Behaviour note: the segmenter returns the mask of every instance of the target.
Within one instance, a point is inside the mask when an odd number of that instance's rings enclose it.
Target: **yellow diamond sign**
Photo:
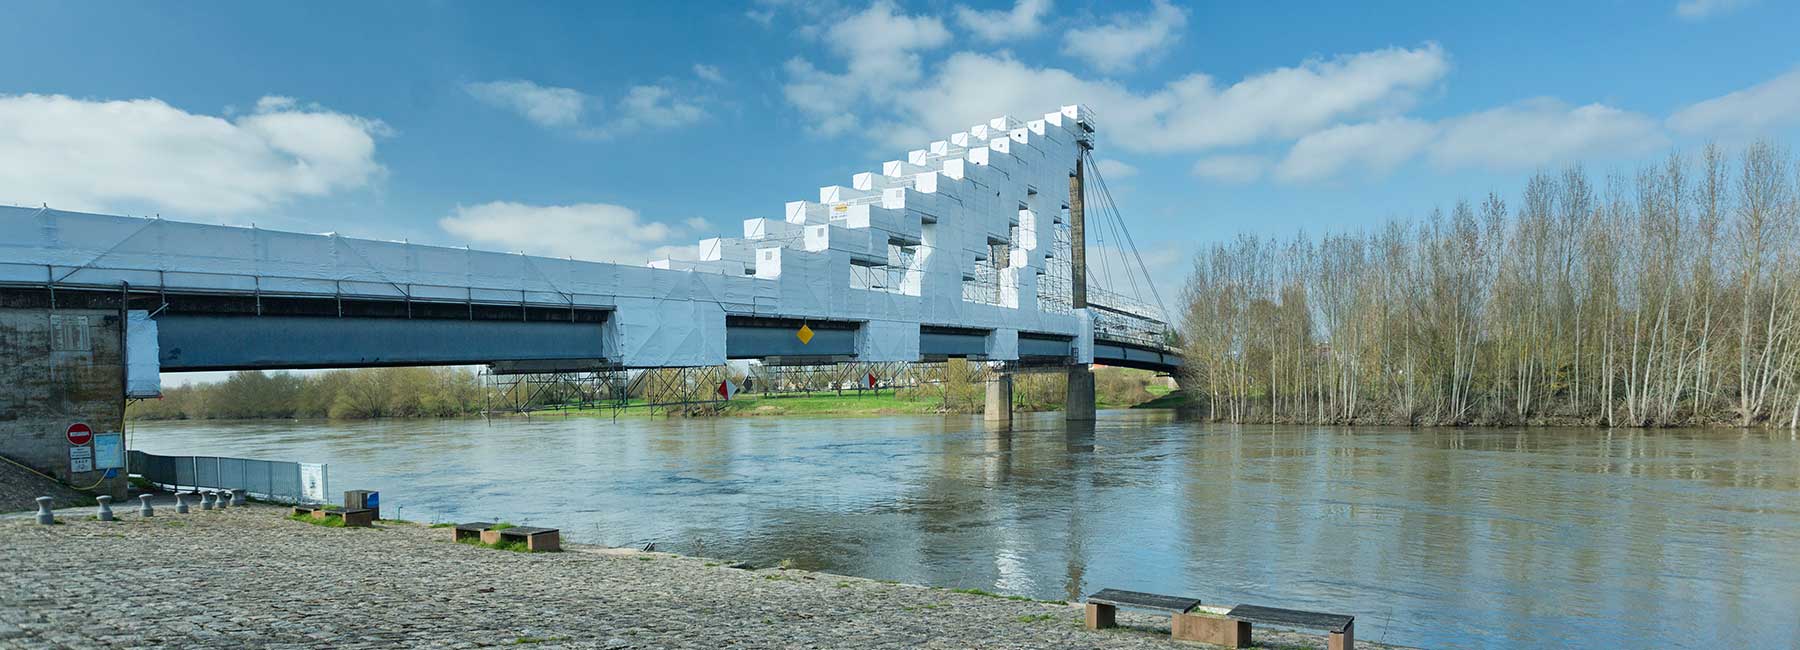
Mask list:
[[[803,324],[797,333],[797,337],[803,345],[810,343],[810,340],[814,337],[814,333],[807,324]]]

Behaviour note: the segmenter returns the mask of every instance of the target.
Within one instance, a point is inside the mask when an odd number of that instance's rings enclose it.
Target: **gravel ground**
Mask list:
[[[1167,639],[1167,618],[1120,614],[1121,630],[1084,630],[1080,606],[1005,599],[796,570],[738,570],[712,560],[575,545],[560,553],[523,554],[449,543],[449,531],[393,522],[370,529],[333,529],[287,520],[283,508],[255,505],[176,516],[171,506],[145,520],[131,507],[114,508],[120,522],[91,521],[92,507],[58,512],[63,525],[40,526],[23,517],[0,522],[0,648],[348,648],[525,646],[540,648],[1204,648]],[[1261,646],[1323,648],[1324,638],[1256,630]]]

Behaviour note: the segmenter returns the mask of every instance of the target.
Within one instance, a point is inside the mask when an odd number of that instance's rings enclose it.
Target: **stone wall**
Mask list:
[[[109,309],[104,297],[70,295],[53,309],[48,294],[8,292],[0,298],[0,455],[80,488],[101,484],[102,471],[72,473],[67,428],[77,422],[87,424],[95,433],[121,431],[123,426],[123,321],[115,303]],[[122,473],[95,489],[123,499],[126,481]]]

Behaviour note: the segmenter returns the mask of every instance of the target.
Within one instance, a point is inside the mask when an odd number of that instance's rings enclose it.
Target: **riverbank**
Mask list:
[[[118,507],[119,522],[89,521],[86,508],[61,512],[62,526],[39,526],[26,519],[0,521],[0,544],[11,564],[0,576],[0,645],[11,647],[98,647],[269,648],[343,644],[360,648],[533,646],[539,648],[804,647],[1203,648],[1167,639],[1167,618],[1121,614],[1122,629],[1085,630],[1079,605],[1020,600],[795,570],[730,568],[724,561],[569,544],[562,553],[524,554],[451,543],[445,530],[392,522],[372,529],[327,528],[284,519],[280,507],[254,505],[178,516],[166,509],[147,519]],[[1257,631],[1265,647],[1323,648],[1322,637]]]

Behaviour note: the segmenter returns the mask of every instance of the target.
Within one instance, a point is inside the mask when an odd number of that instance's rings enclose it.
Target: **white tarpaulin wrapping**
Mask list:
[[[160,369],[157,322],[149,317],[149,312],[144,310],[128,310],[127,315],[126,349],[127,353],[126,396],[132,398],[149,398],[160,397]]]
[[[644,298],[621,298],[618,311],[607,321],[607,328],[619,347],[617,352],[620,362],[629,367],[685,367],[719,365],[726,363],[725,339],[726,335],[725,311],[716,303],[688,300],[660,300]]]
[[[746,219],[743,238],[702,239],[694,261],[667,260],[659,269],[353,238],[0,206],[0,282],[141,288],[563,306],[615,310],[607,326],[609,351],[628,367],[723,364],[726,313],[864,322],[857,355],[867,361],[915,360],[920,324],[992,330],[991,358],[1016,359],[1019,331],[1077,336],[1083,361],[1093,358],[1088,316],[1040,311],[1039,277],[1045,275],[1071,172],[1087,127],[1075,106],[1030,122],[1004,117],[973,127],[850,180],[852,185],[820,187],[819,201],[790,201],[781,219]],[[153,363],[154,345],[137,344],[132,355],[147,349]],[[156,390],[148,379],[133,389]]]

